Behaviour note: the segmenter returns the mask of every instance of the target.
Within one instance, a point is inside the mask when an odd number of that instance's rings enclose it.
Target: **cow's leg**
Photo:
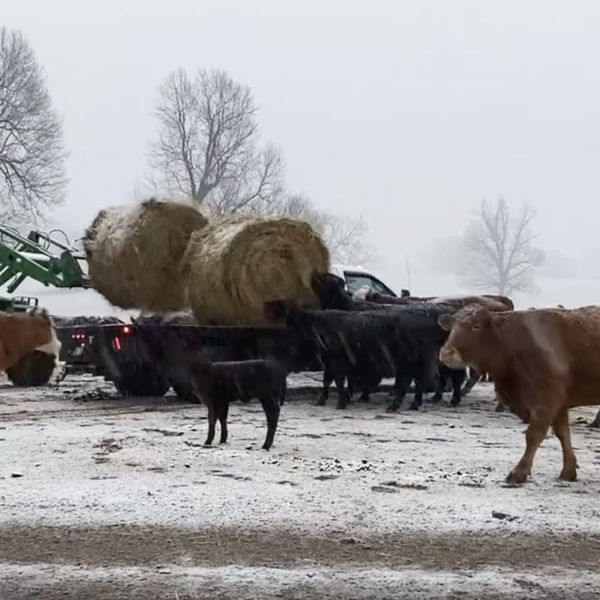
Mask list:
[[[450,376],[452,383],[452,395],[451,406],[459,406],[461,402],[461,388],[463,383],[466,376],[466,370],[462,369],[450,370]]]
[[[334,379],[338,392],[338,402],[336,408],[339,409],[345,409],[347,405],[350,400],[349,396],[348,391],[345,387],[346,376],[340,373],[336,367],[336,373]]]
[[[394,388],[394,396],[391,403],[387,407],[387,412],[394,412],[399,409],[412,381],[412,376],[403,375],[397,374],[395,379]]]
[[[355,385],[356,383],[355,378],[349,375],[347,379],[347,392],[348,402],[351,402],[354,394],[355,392]]]
[[[221,433],[220,438],[220,444],[226,444],[228,437],[228,422],[227,424],[229,409],[229,399],[223,402],[219,407],[217,417],[220,424],[220,429]]]
[[[366,377],[362,383],[361,390],[361,395],[358,401],[365,403],[370,403],[370,396],[372,393],[376,393],[378,388],[381,381],[381,377],[377,374],[372,377]]]
[[[600,428],[600,409],[591,423],[589,423],[588,427],[593,428]]]
[[[266,392],[259,398],[267,420],[267,434],[262,449],[269,450],[272,446],[278,423],[281,407],[281,403],[279,399]]]
[[[575,454],[571,444],[570,427],[568,413],[568,409],[565,408],[558,412],[554,419],[552,425],[555,435],[560,441],[563,453],[563,468],[560,474],[559,478],[566,481],[575,481],[577,477],[577,462]]]
[[[419,410],[422,405],[423,401],[423,385],[420,378],[417,378],[415,382],[415,387],[414,398],[409,406],[409,410]]]
[[[434,395],[431,399],[431,403],[435,404],[439,403],[443,398],[443,394],[445,390],[447,380],[449,372],[449,368],[440,363],[438,369],[438,376]]]
[[[319,406],[324,406],[328,400],[331,383],[333,382],[333,377],[331,368],[327,363],[324,368],[323,375],[323,386],[321,394],[317,400],[315,404]]]
[[[462,391],[462,397],[466,396],[473,388],[475,385],[481,378],[480,374],[473,369],[469,369],[469,377]]]
[[[215,433],[215,429],[217,418],[217,410],[215,406],[215,400],[212,398],[208,398],[208,426],[209,424],[207,437],[204,443],[204,446],[210,446],[214,439]]]
[[[545,438],[554,419],[554,415],[549,416],[532,413],[529,422],[530,423],[526,431],[526,448],[524,453],[520,460],[508,475],[506,479],[507,483],[519,484],[524,483],[530,474],[533,463],[537,450]]]

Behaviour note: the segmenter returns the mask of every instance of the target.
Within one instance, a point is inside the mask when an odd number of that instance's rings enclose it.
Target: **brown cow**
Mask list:
[[[451,332],[440,352],[440,360],[452,368],[467,365],[492,376],[499,399],[528,425],[526,432],[526,449],[522,457],[506,478],[509,483],[523,483],[530,473],[535,455],[551,425],[561,444],[563,453],[563,467],[559,478],[573,482],[577,476],[577,462],[571,443],[568,410],[573,407],[600,405],[600,307],[590,306],[571,310],[563,309],[547,309],[497,313],[493,314],[483,307],[474,306],[464,309],[449,318],[440,317],[440,325]]]
[[[4,372],[9,368],[14,366],[24,357],[35,350],[55,356],[56,371],[60,365],[58,360],[61,344],[57,337],[53,321],[45,309],[34,308],[30,313],[10,313],[0,312],[0,373]]]

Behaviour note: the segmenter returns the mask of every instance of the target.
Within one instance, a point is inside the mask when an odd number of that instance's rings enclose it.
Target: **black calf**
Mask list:
[[[283,364],[273,359],[263,359],[242,361],[213,363],[201,353],[188,351],[183,352],[177,357],[179,361],[184,363],[190,375],[192,385],[197,393],[202,397],[208,409],[209,430],[204,446],[210,446],[214,438],[217,419],[221,430],[220,443],[226,443],[228,436],[227,422],[230,402],[237,400],[246,402],[255,397],[259,400],[265,413],[267,421],[267,435],[262,448],[268,450],[272,446],[280,414],[280,407],[284,404],[287,385],[287,369]]]

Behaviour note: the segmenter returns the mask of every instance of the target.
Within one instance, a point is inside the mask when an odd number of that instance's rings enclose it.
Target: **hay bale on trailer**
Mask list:
[[[185,308],[185,285],[180,278],[180,264],[192,233],[204,227],[208,222],[196,206],[183,202],[163,201],[152,198],[138,205],[108,208],[100,211],[85,233],[83,244],[89,267],[89,277],[94,288],[112,304],[123,309],[138,309],[148,312],[173,312]]]
[[[271,300],[292,299],[311,305],[318,305],[311,287],[311,278],[315,272],[328,272],[330,264],[329,251],[321,238],[307,222],[286,218],[238,218],[213,222],[205,228],[192,234],[182,265],[182,278],[186,280],[188,293],[188,303],[198,321],[205,324],[252,325],[265,324],[264,303]]]

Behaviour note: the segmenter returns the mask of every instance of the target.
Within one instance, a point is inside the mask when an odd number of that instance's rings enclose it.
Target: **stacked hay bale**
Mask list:
[[[271,300],[292,299],[309,304],[318,305],[311,288],[311,280],[314,272],[328,272],[330,264],[329,252],[323,241],[308,223],[288,218],[223,219],[192,233],[182,264],[182,277],[187,283],[188,303],[199,323],[217,323],[225,325],[250,324],[254,325],[265,324],[264,303]]]
[[[208,222],[195,205],[186,202],[162,201],[153,198],[136,206],[114,207],[100,211],[85,233],[83,244],[88,263],[88,273],[93,287],[112,304],[123,309],[139,309],[144,312],[174,312],[186,307],[185,281],[180,277],[180,265],[192,233],[202,229]]]

